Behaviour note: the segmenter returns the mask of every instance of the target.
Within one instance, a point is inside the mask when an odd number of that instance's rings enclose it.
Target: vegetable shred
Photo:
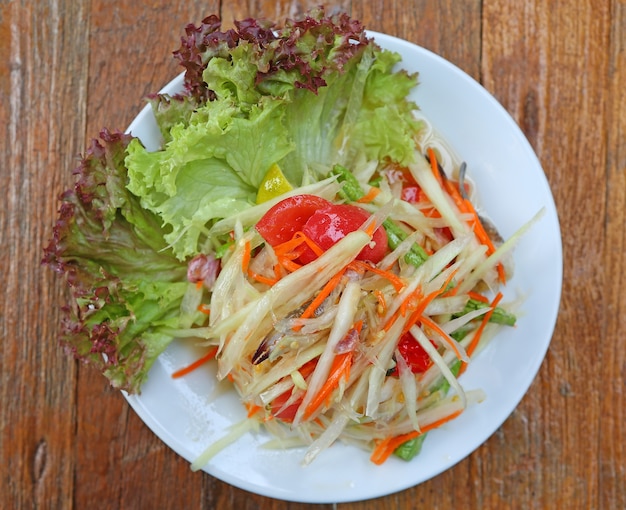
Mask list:
[[[280,25],[261,19],[246,19],[223,31],[216,15],[187,27],[175,56],[185,70],[183,90],[176,94],[154,93],[149,100],[162,136],[161,148],[150,150],[135,136],[104,129],[82,157],[74,187],[62,194],[58,217],[43,262],[64,276],[70,289],[60,341],[73,355],[100,370],[117,389],[139,393],[155,360],[176,339],[194,339],[207,353],[194,364],[174,370],[174,379],[213,366],[218,378],[230,381],[248,416],[202,454],[191,468],[199,469],[240,436],[262,427],[273,437],[267,447],[303,446],[306,465],[337,440],[368,450],[374,463],[381,464],[393,455],[408,461],[420,452],[426,433],[452,420],[486,397],[480,389],[465,390],[457,377],[500,328],[515,326],[516,317],[502,293],[513,271],[512,250],[532,220],[506,240],[490,237],[478,212],[473,186],[458,176],[461,160],[409,98],[419,78],[399,68],[400,56],[377,45],[359,22],[344,14],[328,15],[321,7]]]

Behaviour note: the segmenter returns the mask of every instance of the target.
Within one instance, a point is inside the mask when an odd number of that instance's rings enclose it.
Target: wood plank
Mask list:
[[[0,6],[0,91],[0,185],[4,193],[0,210],[0,229],[3,288],[0,306],[0,392],[1,456],[3,460],[2,499],[4,508],[53,507],[61,508],[71,499],[74,444],[71,427],[75,411],[75,365],[59,348],[56,342],[58,315],[49,313],[60,300],[62,286],[54,284],[54,274],[40,269],[43,247],[49,234],[57,206],[56,197],[60,184],[71,180],[54,169],[70,165],[83,143],[84,121],[84,101],[87,79],[87,46],[86,13],[79,4],[66,5],[62,12],[59,3],[3,2]]]
[[[607,41],[609,21],[608,1],[587,5],[572,1],[559,4],[557,8],[550,2],[527,2],[523,5],[512,2],[484,2],[482,75],[485,86],[499,99],[520,125],[537,152],[550,182],[561,217],[564,240],[565,275],[562,306],[557,330],[547,357],[530,393],[502,430],[502,441],[492,440],[476,459],[499,461],[478,480],[477,492],[499,498],[492,503],[513,505],[525,508],[567,507],[572,506],[598,508],[598,458],[600,408],[598,399],[583,396],[601,394],[603,385],[599,357],[592,355],[597,350],[597,336],[588,326],[604,322],[602,256],[606,230],[603,215],[592,213],[606,208],[605,189],[597,184],[603,180],[607,150],[605,135],[605,112],[602,107],[606,86],[607,56],[603,41]],[[501,480],[506,491],[500,491],[494,480]],[[516,449],[499,451],[511,443]]]
[[[605,97],[611,99],[605,103],[607,150],[606,175],[607,181],[605,185],[606,207],[603,217],[606,227],[606,238],[602,262],[604,271],[604,320],[595,333],[599,343],[600,383],[600,409],[598,457],[599,467],[599,508],[626,508],[626,448],[623,443],[626,436],[626,326],[626,299],[623,292],[626,286],[626,195],[626,75],[626,4],[622,2],[612,2],[610,21],[608,82]]]
[[[0,177],[4,197],[0,211],[0,271],[6,290],[0,297],[0,405],[1,508],[99,508],[104,505],[125,508],[331,509],[333,505],[293,504],[247,493],[203,473],[190,473],[189,466],[154,435],[98,373],[73,362],[56,344],[63,290],[58,278],[38,265],[56,213],[58,192],[71,184],[76,157],[103,126],[124,129],[144,104],[144,97],[181,72],[171,55],[186,24],[218,11],[228,27],[235,18],[266,16],[275,19],[294,16],[319,3],[308,0],[156,1],[57,0],[0,2]],[[626,89],[626,4],[622,1],[575,2],[469,0],[463,2],[337,0],[328,4],[329,11],[342,10],[363,21],[367,28],[406,38],[442,55],[482,82],[515,118],[537,152],[555,196],[564,232],[565,276],[561,313],[550,352],[527,396],[500,429],[472,455],[444,473],[415,488],[375,500],[337,505],[343,510],[431,508],[626,508],[624,368],[626,364],[626,300],[622,294],[626,281]]]
[[[111,389],[101,375],[90,369],[81,368],[78,373],[76,432],[76,441],[80,446],[75,453],[78,466],[74,502],[77,508],[98,507],[102,501],[110,501],[121,508],[159,508],[163,501],[173,501],[173,496],[182,509],[201,507],[202,491],[202,475],[190,473],[189,464],[173,452],[145,426],[119,393]],[[92,1],[90,14],[89,93],[87,100],[86,137],[95,137],[102,127],[124,130],[145,103],[145,95],[156,91],[182,71],[170,53],[179,47],[186,23],[199,20],[218,9],[217,2],[195,1],[181,1],[164,3],[130,2],[119,5],[106,1]]]
[[[407,2],[403,4],[361,0],[352,2],[351,15],[363,21],[368,29],[389,34],[415,43],[438,54],[458,66],[475,79],[479,79],[480,62],[481,2],[477,0],[460,2],[452,0],[437,2],[422,0]]]

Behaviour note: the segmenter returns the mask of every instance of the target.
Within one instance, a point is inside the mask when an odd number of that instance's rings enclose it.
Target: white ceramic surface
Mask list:
[[[516,327],[502,332],[473,362],[460,380],[466,389],[482,388],[488,397],[481,404],[471,407],[458,419],[429,434],[420,455],[409,463],[393,458],[380,467],[370,463],[368,453],[337,443],[305,468],[300,463],[304,450],[270,451],[259,446],[269,438],[262,434],[247,435],[217,455],[205,468],[206,472],[228,483],[254,493],[291,501],[324,503],[360,500],[382,496],[416,485],[446,470],[474,451],[504,422],[526,393],[538,370],[551,340],[559,307],[562,277],[561,237],[556,209],[545,175],[531,147],[518,127],[501,105],[475,81],[455,66],[425,49],[387,35],[369,32],[379,44],[402,55],[402,66],[413,72],[419,72],[419,83],[413,98],[438,131],[444,135],[468,166],[471,178],[476,183],[482,208],[507,238],[543,207],[547,212],[522,240],[515,251],[516,274],[508,284],[505,300],[523,296],[522,314]],[[212,442],[221,437],[228,426],[244,418],[245,414],[234,393],[216,383],[209,369],[198,370],[184,378],[173,380],[169,374],[195,360],[198,354],[190,344],[174,343],[157,361],[140,396],[125,397],[149,428],[182,457],[192,461]],[[128,129],[150,148],[157,149],[159,134],[150,107],[145,107]],[[180,75],[163,89],[170,93],[181,89],[183,79]]]

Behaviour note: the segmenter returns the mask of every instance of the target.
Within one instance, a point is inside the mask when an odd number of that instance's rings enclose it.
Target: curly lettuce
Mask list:
[[[327,16],[323,9],[315,9],[299,20],[289,20],[281,27],[264,20],[249,19],[237,22],[234,28],[221,32],[221,21],[215,16],[206,17],[199,26],[188,25],[175,56],[185,70],[184,89],[179,95],[154,94],[148,98],[164,141],[158,151],[148,151],[136,137],[106,130],[90,146],[76,171],[76,185],[61,196],[60,211],[43,262],[66,277],[71,298],[65,309],[61,342],[78,358],[102,371],[114,387],[138,393],[154,362],[180,330],[202,319],[185,312],[184,297],[193,284],[185,280],[188,262],[223,241],[210,236],[211,225],[254,205],[259,187],[269,169],[277,164],[293,187],[326,177],[336,164],[353,169],[372,162],[396,161],[405,165],[413,159],[413,136],[418,127],[412,113],[416,106],[405,98],[417,82],[417,76],[395,69],[400,57],[379,47],[366,34],[361,24],[344,14]]]
[[[413,136],[418,126],[412,113],[416,106],[405,98],[416,83],[416,77],[394,70],[400,56],[382,49],[366,36],[361,25],[344,14],[326,17],[323,10],[315,10],[301,21],[288,21],[283,28],[255,20],[238,21],[235,28],[222,33],[217,17],[207,17],[199,27],[189,26],[180,50],[176,54],[186,71],[184,96],[191,112],[175,124],[169,115],[162,150],[148,152],[137,139],[131,142],[126,162],[129,174],[128,189],[141,198],[141,205],[157,214],[170,231],[164,236],[181,261],[197,254],[207,242],[207,233],[211,223],[253,205],[257,190],[269,168],[276,163],[293,186],[325,177],[335,164],[353,168],[370,161],[392,160],[404,164],[411,162],[414,156]],[[180,99],[162,97],[163,111],[181,107]]]
[[[75,171],[77,177],[75,187],[62,194],[59,215],[53,230],[53,236],[45,250],[43,262],[65,277],[70,291],[70,304],[64,308],[61,342],[77,358],[95,367],[104,373],[113,386],[131,392],[138,392],[154,361],[173,339],[169,331],[178,327],[180,319],[180,304],[189,284],[186,280],[186,265],[180,263],[167,247],[159,218],[152,212],[142,207],[138,198],[127,190],[127,173],[124,161],[131,136],[102,130],[101,140],[94,140]]]

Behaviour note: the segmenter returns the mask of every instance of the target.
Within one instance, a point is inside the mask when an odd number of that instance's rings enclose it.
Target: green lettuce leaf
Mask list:
[[[418,127],[412,113],[416,106],[405,98],[416,83],[416,77],[394,69],[400,57],[381,48],[365,36],[362,26],[345,15],[326,17],[323,10],[316,10],[300,21],[289,21],[282,29],[250,19],[237,23],[236,29],[219,33],[219,21],[214,17],[207,18],[200,27],[188,27],[186,38],[177,54],[187,70],[185,88],[192,97],[206,100],[176,125],[162,113],[156,118],[167,123],[163,129],[165,142],[161,150],[150,153],[136,140],[131,143],[126,161],[129,172],[129,190],[141,198],[141,205],[159,216],[168,232],[165,238],[180,261],[192,257],[217,242],[206,237],[213,222],[254,205],[258,188],[269,168],[276,163],[293,186],[325,177],[336,163],[352,168],[371,161],[382,163],[389,160],[405,164],[413,160],[414,148],[413,135]]]
[[[173,339],[167,332],[179,325],[182,298],[190,284],[186,279],[187,266],[179,262],[167,247],[158,216],[140,206],[139,199],[128,191],[124,161],[131,136],[103,130],[100,141],[94,139],[76,171],[77,179],[74,188],[64,193],[51,241],[46,248],[43,262],[65,277],[68,284],[70,295],[69,305],[65,307],[60,341],[77,359],[96,367],[108,377],[113,386],[133,393],[138,391],[154,361]]]

